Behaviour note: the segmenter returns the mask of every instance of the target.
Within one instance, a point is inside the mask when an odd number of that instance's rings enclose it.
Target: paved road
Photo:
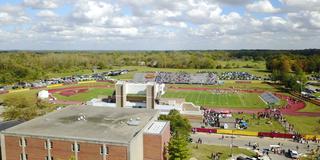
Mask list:
[[[303,144],[294,142],[291,140],[286,139],[270,138],[265,137],[265,138],[254,137],[244,136],[233,136],[233,145],[236,146],[251,149],[253,148],[249,147],[248,143],[251,142],[251,144],[256,143],[260,144],[259,145],[259,150],[266,149],[270,149],[270,145],[276,145],[280,142],[282,144],[282,148],[286,150],[286,151],[289,149],[293,150],[297,150],[299,153],[305,153],[308,151],[307,144]],[[232,140],[231,135],[224,135],[224,139],[222,139],[222,135],[218,134],[198,133],[196,133],[191,135],[191,136],[195,142],[198,138],[201,138],[204,144],[210,144],[226,146],[231,146],[231,144]],[[281,156],[273,154],[269,154],[270,158],[273,160],[283,160],[290,159],[283,156]],[[310,148],[311,149],[316,149],[319,144],[313,143],[314,142],[310,143],[309,142]],[[298,146],[298,150],[296,148],[296,146]]]
[[[4,107],[0,105],[0,122],[4,120],[3,119],[1,116],[2,112],[3,114],[4,108]]]

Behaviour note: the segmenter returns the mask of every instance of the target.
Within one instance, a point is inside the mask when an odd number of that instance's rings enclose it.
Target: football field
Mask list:
[[[235,108],[256,109],[260,109],[265,108],[268,106],[260,99],[259,94],[253,93],[216,93],[209,91],[204,91],[182,90],[167,90],[167,92],[161,97],[166,98],[185,98],[185,101],[189,102],[193,102],[194,104],[206,107],[215,108]]]

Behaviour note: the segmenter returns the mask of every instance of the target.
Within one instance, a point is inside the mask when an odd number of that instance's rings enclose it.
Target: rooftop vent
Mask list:
[[[140,118],[133,119],[131,118],[128,122],[127,120],[127,124],[131,126],[138,126],[140,123]]]

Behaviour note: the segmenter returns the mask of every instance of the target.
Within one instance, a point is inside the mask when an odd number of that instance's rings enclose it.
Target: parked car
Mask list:
[[[293,150],[290,150],[289,148],[288,153],[289,157],[294,159],[298,159],[299,157],[299,155],[297,151]]]

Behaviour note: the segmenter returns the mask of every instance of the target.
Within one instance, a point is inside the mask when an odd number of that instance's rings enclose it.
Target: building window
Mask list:
[[[46,160],[53,160],[53,157],[51,155],[51,159],[49,159],[49,156],[46,156],[45,159]]]
[[[75,144],[73,142],[72,147],[72,151],[75,152],[76,148],[75,149]],[[77,152],[80,152],[80,144],[77,144]]]
[[[19,141],[19,145],[22,147],[26,147],[27,145],[27,140],[24,138],[20,138]]]
[[[52,149],[53,145],[53,144],[49,139],[49,144],[47,139],[45,142],[45,149]]]
[[[23,146],[22,138],[20,138],[19,141],[19,146]]]
[[[109,154],[109,150],[107,146],[105,146],[101,145],[100,150],[100,154],[103,155],[108,155]]]
[[[20,155],[20,160],[28,160],[28,154],[25,154],[25,156],[22,152]]]

